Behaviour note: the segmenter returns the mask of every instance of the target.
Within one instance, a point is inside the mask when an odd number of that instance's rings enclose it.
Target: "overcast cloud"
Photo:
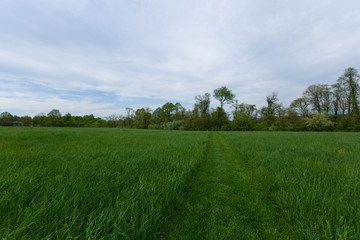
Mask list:
[[[103,117],[115,113],[122,113],[125,107],[149,107],[153,110],[167,102],[179,102],[189,109],[193,106],[195,95],[204,94],[224,85],[231,89],[239,101],[254,104],[259,108],[265,104],[265,96],[277,91],[281,102],[286,106],[312,84],[322,83],[333,84],[346,67],[360,68],[360,0],[320,0],[316,1],[254,0],[121,0],[42,0],[0,0],[0,112],[6,111],[19,115],[35,115],[56,108],[63,113],[69,112],[74,115],[94,114]],[[213,99],[213,107],[218,104]]]

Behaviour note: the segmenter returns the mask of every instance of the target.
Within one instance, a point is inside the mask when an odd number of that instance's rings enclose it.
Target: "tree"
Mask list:
[[[291,111],[295,112],[297,114],[302,117],[307,117],[309,116],[309,112],[308,105],[309,105],[305,98],[301,97],[303,98],[298,98],[291,102],[290,107],[289,107]]]
[[[265,116],[275,116],[276,110],[280,107],[279,100],[277,94],[278,93],[272,93],[272,94],[267,96],[266,98],[267,106],[265,112]]]
[[[45,125],[48,126],[53,126],[57,127],[61,126],[61,114],[59,110],[58,109],[54,109],[50,111],[47,115],[47,119]]]
[[[244,114],[240,116],[234,118],[232,122],[232,130],[239,131],[246,131],[253,130],[255,123],[253,120],[251,120],[249,116]]]
[[[12,118],[13,116],[8,112],[2,112],[0,115],[1,118]]]
[[[2,112],[0,115],[0,125],[5,126],[12,126],[14,123],[14,119],[15,117],[8,112]]]
[[[55,119],[61,118],[61,114],[59,110],[57,109],[53,109],[46,115],[50,118]]]
[[[140,108],[142,109],[137,109],[135,113],[135,123],[137,128],[142,128],[147,129],[150,122],[151,116],[151,109],[149,108]]]
[[[161,118],[163,114],[162,115],[162,110],[159,106],[158,108],[154,110],[151,118],[151,122],[156,124],[160,124],[163,120]]]
[[[124,123],[126,127],[131,127],[133,123],[134,119],[134,112],[133,108],[127,107],[126,110],[127,115],[125,119],[124,118]]]
[[[314,113],[312,117],[308,118],[305,118],[305,122],[308,129],[310,130],[317,131],[332,130],[334,123],[330,121],[328,116],[325,112],[324,114]]]
[[[212,126],[211,126],[213,130],[227,130],[229,129],[224,129],[224,127],[228,128],[227,127],[229,123],[229,120],[226,112],[222,108],[218,107],[217,108],[217,109],[213,111],[212,110],[211,116]]]
[[[275,125],[276,119],[277,121],[276,114],[279,107],[280,109],[281,104],[280,104],[276,93],[272,93],[272,94],[267,96],[266,98],[267,106],[261,108],[260,112],[261,114],[261,120],[262,124],[261,128],[263,129],[267,129],[272,126]]]
[[[175,105],[176,109],[174,110],[176,111],[173,117],[174,120],[182,120],[184,117],[186,110],[181,104],[177,102]]]
[[[117,114],[112,114],[109,116],[105,117],[105,119],[108,123],[108,126],[111,127],[116,127],[119,121],[122,117],[121,115]]]
[[[335,117],[336,119],[341,109],[341,113],[343,117],[344,116],[347,109],[347,104],[348,104],[346,92],[345,88],[339,82],[332,85],[332,106]]]
[[[83,117],[84,125],[85,126],[89,127],[91,126],[94,121],[95,123],[95,116],[92,114],[88,115],[86,115]]]
[[[313,110],[317,112],[318,113],[329,113],[331,104],[331,92],[329,86],[326,84],[318,84],[316,85],[311,85],[307,88],[303,94],[303,98],[311,105],[313,106]]]
[[[73,116],[69,113],[65,114],[62,118],[62,126],[67,127],[78,127],[78,122],[76,122]]]
[[[343,89],[345,91],[345,95],[347,100],[347,112],[353,114],[355,114],[358,118],[359,114],[359,109],[358,102],[359,92],[360,88],[358,83],[359,81],[360,76],[355,68],[347,68],[342,76],[341,75],[337,81],[337,82]]]
[[[235,95],[230,91],[232,90],[226,89],[228,88],[224,86],[220,88],[214,90],[214,95],[213,95],[215,99],[217,99],[220,103],[220,108],[223,109],[223,107],[224,103],[228,104],[232,103],[232,102],[235,97]]]
[[[172,116],[176,113],[177,107],[172,103],[168,102],[162,106],[161,111],[162,109],[161,115],[163,115],[163,118],[165,122],[168,122],[172,120]]]
[[[201,117],[204,117],[209,115],[210,113],[210,93],[205,93],[203,96],[199,95],[195,96],[195,101],[196,101],[195,105],[196,109],[198,109],[199,112]]]
[[[254,105],[243,103],[239,104],[238,100],[235,100],[232,106],[234,108],[233,115],[234,118],[239,117],[243,115],[247,115],[248,117],[252,119],[256,119],[257,115],[257,112],[256,105]]]

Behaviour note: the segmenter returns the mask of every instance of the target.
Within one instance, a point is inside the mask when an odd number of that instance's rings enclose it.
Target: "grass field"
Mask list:
[[[0,239],[302,239],[360,239],[360,134],[348,133],[239,132],[201,132],[112,129],[44,128],[11,128],[0,128]]]

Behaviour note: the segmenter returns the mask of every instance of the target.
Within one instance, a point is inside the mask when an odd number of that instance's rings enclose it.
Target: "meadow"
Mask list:
[[[1,127],[0,132],[0,239],[303,239],[360,239],[360,135],[355,133],[275,132],[211,132],[73,128],[39,128]]]

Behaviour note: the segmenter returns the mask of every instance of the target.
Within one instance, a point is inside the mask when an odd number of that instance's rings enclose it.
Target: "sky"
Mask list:
[[[62,114],[82,115],[91,114],[101,117],[117,114],[124,114],[126,107],[138,108],[149,107],[154,110],[167,102],[179,102],[188,109],[193,109],[195,95],[201,95],[223,86],[229,87],[240,102],[255,104],[259,108],[265,105],[266,96],[276,92],[282,105],[287,106],[311,84],[333,84],[347,67],[360,68],[360,0],[305,0],[299,1],[277,0],[78,0],[0,0],[0,112],[7,111],[14,115],[27,115],[34,116],[39,113],[46,113],[58,108]],[[216,99],[212,99],[212,107],[219,105]]]

